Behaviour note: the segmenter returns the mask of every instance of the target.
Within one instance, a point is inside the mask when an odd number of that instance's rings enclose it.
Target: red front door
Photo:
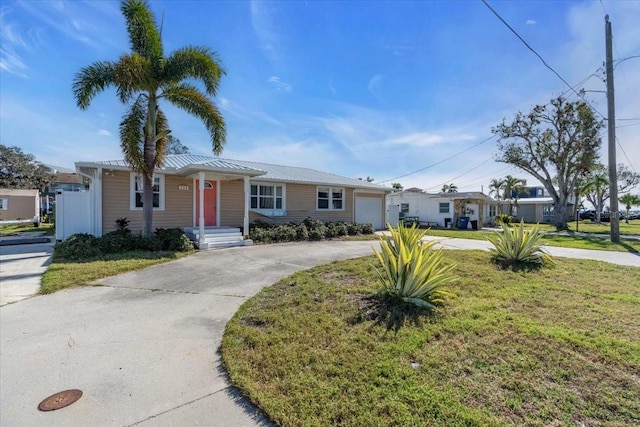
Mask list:
[[[204,196],[204,226],[216,226],[216,196],[217,190],[215,181],[205,181]],[[200,206],[200,187],[199,180],[196,180],[196,226],[199,226]]]

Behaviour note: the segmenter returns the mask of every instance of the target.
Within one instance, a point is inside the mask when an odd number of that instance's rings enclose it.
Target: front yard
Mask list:
[[[514,272],[497,269],[486,252],[445,251],[446,262],[456,263],[457,281],[446,287],[456,295],[432,316],[413,308],[405,309],[373,297],[379,283],[371,267],[377,261],[370,257],[334,263],[298,273],[266,289],[243,305],[227,326],[222,347],[223,359],[233,382],[279,425],[421,425],[448,426],[471,425],[590,425],[626,426],[640,424],[640,287],[640,268],[625,267],[592,261],[557,259],[555,266],[537,271]]]

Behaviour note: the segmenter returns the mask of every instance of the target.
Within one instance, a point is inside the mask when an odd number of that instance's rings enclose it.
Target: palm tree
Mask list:
[[[497,201],[501,201],[503,192],[504,180],[502,179],[492,179],[489,185],[489,197],[493,196]],[[498,203],[499,214],[503,214],[502,209],[503,205],[500,203]]]
[[[603,206],[605,193],[609,185],[608,172],[603,169],[593,172],[582,184],[580,191],[581,194],[585,194],[588,200],[594,205],[596,212],[596,222],[600,223],[602,219],[600,219]]]
[[[624,204],[625,204],[626,213],[625,217],[625,221],[628,225],[629,221],[629,212],[632,206],[636,206],[640,205],[640,196],[636,195],[629,194],[625,194],[625,195],[619,198],[619,201]]]
[[[517,201],[520,195],[525,189],[526,183],[526,179],[518,178],[508,175],[504,178],[502,187],[503,191],[503,200],[509,200],[509,215],[513,215],[512,199],[516,207],[518,206]]]
[[[126,160],[134,171],[143,176],[143,236],[152,235],[153,195],[153,175],[156,167],[162,166],[166,152],[169,131],[167,119],[160,107],[159,101],[163,100],[201,119],[210,134],[214,153],[219,154],[226,140],[225,122],[218,109],[208,96],[216,96],[220,78],[225,72],[215,52],[205,47],[189,46],[178,49],[165,58],[159,27],[146,0],[122,0],[121,11],[125,18],[131,48],[131,52],[123,55],[116,61],[100,61],[83,68],[75,75],[73,86],[76,103],[83,110],[88,108],[93,98],[108,87],[115,87],[119,100],[129,108],[120,124],[121,147]],[[205,93],[192,84],[185,82],[186,78],[202,81]]]
[[[451,183],[452,184],[444,184],[441,190],[442,193],[456,193],[458,192],[458,188],[455,184]]]

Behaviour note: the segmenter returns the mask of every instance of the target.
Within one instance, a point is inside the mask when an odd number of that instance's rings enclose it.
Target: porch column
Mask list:
[[[199,188],[199,214],[198,212],[199,218],[199,243],[204,245],[205,239],[205,231],[204,208],[204,204],[205,172],[198,172]]]
[[[250,186],[249,177],[245,175],[244,180],[244,209],[243,232],[244,238],[248,238],[249,234],[249,216],[250,194]]]

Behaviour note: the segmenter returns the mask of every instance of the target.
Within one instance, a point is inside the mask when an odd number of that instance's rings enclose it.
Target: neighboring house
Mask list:
[[[498,203],[488,196],[481,192],[445,193],[430,194],[413,189],[392,193],[387,196],[389,204],[399,205],[400,217],[417,218],[421,224],[434,226],[445,227],[450,224],[454,227],[458,226],[460,217],[468,216],[471,221],[478,221],[479,228],[485,225],[492,225],[496,216]]]
[[[30,189],[0,189],[0,221],[33,220],[39,218],[40,198],[39,191]]]
[[[52,165],[45,165],[48,167],[55,173],[55,180],[47,186],[41,200],[42,205],[41,208],[43,213],[49,213],[53,211],[55,206],[55,196],[58,191],[84,191],[88,188],[88,184],[85,184],[83,178],[72,170]]]
[[[545,187],[525,187],[524,191],[518,194],[518,198],[511,201],[514,219],[517,221],[524,220],[525,223],[552,223],[554,215],[553,210],[554,205],[552,197],[548,197]],[[571,220],[575,214],[573,196],[570,196],[567,213],[567,220]],[[502,201],[503,212],[509,212],[508,205],[509,201]]]
[[[167,155],[164,167],[156,169],[153,223],[154,228],[182,227],[199,239],[199,232],[206,227],[237,227],[247,236],[249,223],[257,219],[271,223],[300,222],[308,217],[325,221],[338,221],[370,223],[377,229],[383,229],[385,222],[385,196],[392,190],[376,184],[311,169],[187,154]],[[134,231],[142,230],[142,179],[122,160],[114,161],[76,162],[76,172],[90,181],[89,198],[85,204],[90,212],[85,231],[98,236],[116,229],[116,218],[125,217],[130,221],[129,228]],[[57,238],[65,238],[57,233]]]

